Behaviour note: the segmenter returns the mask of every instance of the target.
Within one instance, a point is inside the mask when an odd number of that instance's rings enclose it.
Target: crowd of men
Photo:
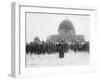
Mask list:
[[[31,43],[26,43],[26,53],[29,54],[27,53],[34,54],[38,54],[36,55],[42,54],[49,53],[47,54],[58,53],[62,53],[60,54],[65,53],[66,53],[70,50],[71,50],[77,53],[78,52],[88,52],[89,54],[89,42],[74,42],[74,43],[60,42],[55,43],[49,42],[42,42],[38,43],[30,42]]]

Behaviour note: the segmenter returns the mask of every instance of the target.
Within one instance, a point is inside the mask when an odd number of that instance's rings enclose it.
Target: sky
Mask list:
[[[49,14],[33,13],[27,13],[26,18],[26,42],[30,43],[29,42],[34,40],[34,38],[38,36],[42,42],[42,40],[46,40],[47,37],[54,34],[54,35],[57,34],[58,34],[58,29],[59,25],[62,21],[66,19],[72,21],[72,22],[74,25],[76,35],[82,35],[84,36],[86,41],[89,41],[90,33],[90,16],[76,15],[64,15],[58,14],[60,15],[56,14]]]

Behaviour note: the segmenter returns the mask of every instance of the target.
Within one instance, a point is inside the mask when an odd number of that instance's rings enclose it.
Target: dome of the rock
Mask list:
[[[82,42],[85,41],[84,36],[82,35],[76,35],[75,32],[74,24],[69,20],[63,20],[59,25],[58,30],[58,34],[52,35],[50,35],[49,38],[48,36],[46,41],[51,42],[59,42],[63,41],[68,42],[74,42],[78,41]]]

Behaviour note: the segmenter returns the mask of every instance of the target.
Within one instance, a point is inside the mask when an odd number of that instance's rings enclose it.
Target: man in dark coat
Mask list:
[[[59,58],[64,58],[64,44],[62,43],[59,44],[59,50],[58,48],[59,54]]]

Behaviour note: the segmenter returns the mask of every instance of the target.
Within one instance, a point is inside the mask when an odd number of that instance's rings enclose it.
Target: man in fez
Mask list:
[[[59,42],[59,47],[58,52],[59,50],[59,58],[64,58],[64,45],[62,40],[60,44]]]

